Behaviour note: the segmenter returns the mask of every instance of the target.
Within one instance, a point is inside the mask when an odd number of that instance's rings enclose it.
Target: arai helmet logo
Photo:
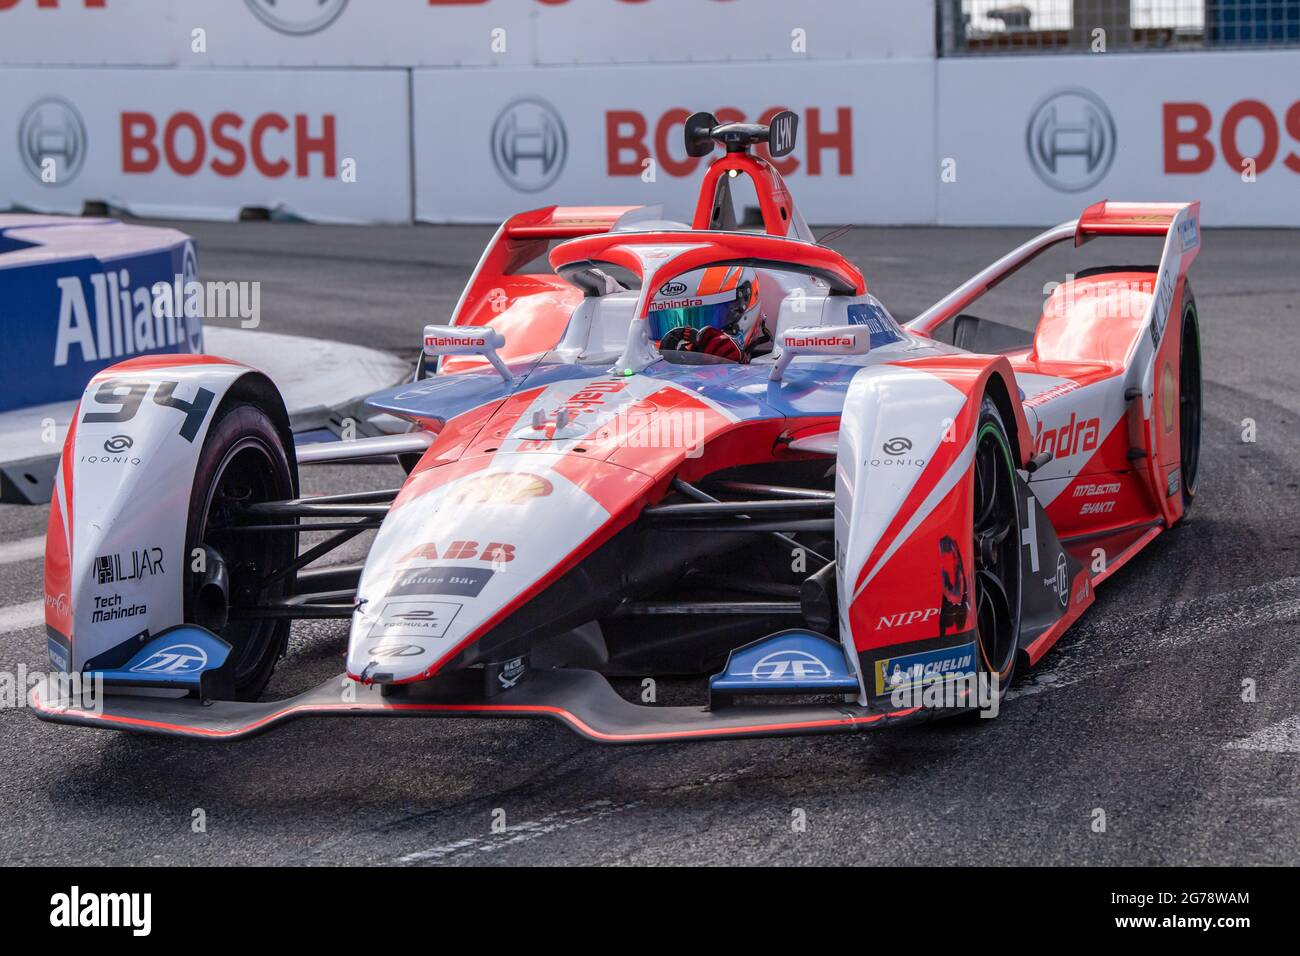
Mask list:
[[[203,670],[208,664],[207,653],[201,648],[192,644],[178,644],[156,651],[143,661],[130,669],[132,672],[170,675],[195,673]]]
[[[688,287],[684,282],[676,281],[670,281],[660,286],[659,293],[666,296],[678,296],[682,295],[686,292]]]

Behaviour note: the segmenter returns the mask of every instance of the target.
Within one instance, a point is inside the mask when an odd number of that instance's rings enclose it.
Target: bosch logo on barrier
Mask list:
[[[328,27],[341,15],[349,0],[245,0],[246,5],[258,19],[271,28],[290,35],[301,36],[318,32]]]
[[[644,173],[647,161],[653,158],[659,171],[675,179],[695,174],[702,161],[701,157],[680,156],[684,125],[690,113],[684,109],[671,109],[654,118],[634,109],[606,110],[605,129],[607,175],[613,176],[639,176]],[[853,176],[853,109],[847,105],[825,110],[814,106],[801,109],[800,141],[804,154],[802,161],[792,154],[772,159],[765,145],[756,147],[755,152],[784,176],[801,169],[809,176],[821,176],[824,169],[842,177]],[[746,115],[739,110],[727,108],[713,112],[719,123],[748,122]],[[782,111],[782,107],[771,107],[760,114],[755,122],[770,125]],[[777,127],[777,143],[792,133],[789,127]]]
[[[1248,160],[1252,161],[1255,174],[1262,174],[1274,164],[1280,151],[1280,127],[1284,127],[1294,142],[1300,143],[1300,100],[1291,103],[1283,115],[1259,99],[1244,99],[1234,103],[1223,113],[1218,140],[1224,163],[1238,175],[1245,171]],[[1165,102],[1163,106],[1163,172],[1171,174],[1197,174],[1209,171],[1216,157],[1216,149],[1211,137],[1215,122],[1214,114],[1206,104],[1195,102]],[[1300,173],[1300,152],[1290,149],[1282,159],[1283,165],[1293,173]],[[1196,243],[1194,235],[1184,235],[1184,250],[1192,248]],[[1243,152],[1242,140],[1260,145],[1252,152]]]
[[[554,183],[563,170],[567,154],[567,133],[561,114],[546,101],[526,96],[507,105],[498,116],[491,131],[491,154],[499,174],[512,187],[519,191],[528,193],[540,191]]]
[[[224,178],[242,175],[251,164],[258,174],[273,179],[293,173],[298,178],[310,178],[314,166],[324,179],[336,177],[337,163],[336,116],[329,113],[314,118],[299,112],[291,121],[280,113],[266,112],[250,120],[232,111],[217,112],[207,121],[186,110],[161,118],[147,112],[130,111],[120,113],[121,163],[123,174],[152,174],[162,165],[178,176],[193,176],[206,169]],[[313,154],[320,157],[319,165],[312,162]]]
[[[20,120],[18,128],[18,142],[20,155],[28,171],[41,183],[48,186],[60,186],[74,179],[82,167],[86,155],[88,138],[84,121],[74,106],[66,100],[58,97],[50,97],[39,100],[28,108]]]
[[[1107,174],[1116,154],[1117,138],[1114,120],[1104,102],[1088,90],[1066,89],[1054,92],[1039,103],[1031,113],[1026,130],[1026,146],[1031,166],[1046,184],[1059,191],[1074,193],[1093,187]]]

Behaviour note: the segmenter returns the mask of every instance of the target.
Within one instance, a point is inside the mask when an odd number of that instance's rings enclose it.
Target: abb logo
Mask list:
[[[1254,159],[1256,173],[1262,173],[1273,164],[1278,155],[1281,125],[1293,140],[1300,142],[1300,100],[1291,104],[1281,119],[1263,101],[1248,99],[1236,102],[1224,113],[1219,130],[1218,142],[1225,162],[1236,172],[1241,172],[1247,159]],[[1215,159],[1216,149],[1211,137],[1215,120],[1209,108],[1199,102],[1164,103],[1163,110],[1164,144],[1164,169],[1166,173],[1191,174],[1202,173],[1210,169]],[[1256,125],[1262,133],[1262,144],[1254,156],[1243,155],[1237,143],[1242,124]],[[1293,172],[1300,173],[1300,154],[1290,150],[1281,162]]]
[[[334,114],[324,114],[315,125],[306,114],[296,114],[292,121],[277,113],[263,113],[250,123],[234,112],[219,112],[207,124],[193,112],[181,111],[161,121],[147,112],[123,112],[120,116],[122,171],[129,174],[152,174],[163,161],[178,176],[193,176],[206,167],[223,178],[242,174],[250,163],[263,177],[280,178],[293,171],[299,179],[310,176],[312,154],[321,156],[319,168],[324,179],[334,178],[336,171],[336,122]],[[319,135],[310,132],[313,125],[319,126]]]
[[[424,544],[403,555],[399,562],[404,563],[418,559],[427,560],[456,560],[463,561],[475,559],[490,563],[505,563],[515,559],[516,546],[512,544],[496,542],[488,544],[481,549],[478,542],[470,540],[458,540],[445,545],[441,551],[435,543]]]
[[[78,4],[88,9],[95,8],[101,9],[106,7],[106,0],[74,0],[69,4],[74,6]],[[36,8],[55,9],[60,6],[59,0],[35,0]],[[11,9],[19,5],[23,0],[0,0],[0,12]]]
[[[665,111],[654,121],[652,134],[648,118],[637,110],[610,110],[605,113],[607,172],[612,176],[640,175],[644,170],[644,162],[653,155],[659,169],[674,178],[693,175],[704,157],[677,156],[673,150],[684,150],[682,130],[690,112],[682,107]],[[799,137],[805,154],[804,162],[792,155],[776,160],[772,159],[765,145],[758,145],[754,151],[784,176],[793,173],[806,163],[806,173],[811,176],[822,175],[824,152],[832,153],[838,176],[853,175],[852,109],[846,105],[835,109],[834,127],[830,127],[820,107],[804,108]],[[746,115],[735,108],[722,108],[714,113],[720,123],[746,122]],[[758,117],[757,123],[767,124],[786,107],[771,107]]]

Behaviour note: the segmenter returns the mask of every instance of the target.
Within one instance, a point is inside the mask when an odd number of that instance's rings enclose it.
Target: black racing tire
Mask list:
[[[1202,371],[1198,313],[1190,284],[1185,284],[1180,350],[1179,401],[1181,490],[1184,518],[1190,510],[1196,495],[1203,415],[1202,406]]]
[[[194,570],[195,549],[212,549],[222,558],[228,575],[230,611],[292,593],[292,574],[264,589],[259,580],[295,559],[298,535],[288,532],[253,533],[224,530],[232,523],[234,509],[243,504],[292,498],[295,494],[292,469],[279,432],[269,415],[256,405],[239,402],[222,408],[207,433],[195,471],[187,521],[184,585],[184,620],[202,624],[232,645],[234,698],[247,701],[259,698],[287,644],[291,622],[287,619],[229,619],[216,626],[210,611],[198,597],[202,576]]]
[[[984,398],[976,430],[973,470],[973,603],[978,671],[990,678],[996,676],[999,698],[1004,695],[1014,676],[1018,655],[1021,568],[1020,500],[1016,485],[1015,461],[1004,423],[992,399]]]

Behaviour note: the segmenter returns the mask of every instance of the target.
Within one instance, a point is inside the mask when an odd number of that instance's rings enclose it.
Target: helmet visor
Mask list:
[[[695,329],[710,327],[723,331],[730,323],[734,300],[707,304],[676,308],[668,308],[650,311],[647,318],[651,340],[659,342],[668,332],[675,328],[687,327]]]

